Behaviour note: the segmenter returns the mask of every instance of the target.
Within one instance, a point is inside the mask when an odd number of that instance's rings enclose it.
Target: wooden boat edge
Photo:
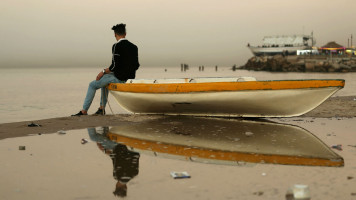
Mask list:
[[[284,80],[262,81],[229,82],[215,82],[193,83],[124,83],[126,84],[115,83],[109,84],[108,89],[114,91],[128,92],[143,93],[188,93],[192,92],[225,91],[235,91],[258,90],[277,90],[294,89],[317,88],[334,87],[343,88],[345,84],[345,80],[339,79],[310,79],[308,80]]]

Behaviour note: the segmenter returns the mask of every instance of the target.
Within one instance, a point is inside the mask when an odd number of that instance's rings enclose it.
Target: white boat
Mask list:
[[[344,165],[344,160],[319,139],[308,131],[297,126],[276,123],[264,120],[258,121],[219,118],[221,119],[180,116],[168,116],[160,118],[142,121],[138,125],[134,123],[123,124],[117,127],[112,127],[107,135],[110,140],[127,146],[130,150],[155,156],[173,158],[189,161],[217,164],[240,165],[248,165],[254,163],[263,163],[293,165],[326,166],[330,166],[339,167]]]
[[[132,113],[149,114],[184,115],[209,116],[255,117],[289,117],[298,116],[310,111],[319,105],[336,92],[344,87],[345,81],[328,79],[324,80],[288,80],[258,81],[252,77],[240,77],[238,78],[198,78],[190,79],[186,78],[178,79],[141,79],[129,80],[124,84],[110,84],[108,88],[110,92],[121,106]]]
[[[271,56],[279,54],[283,55],[296,55],[298,50],[305,50],[310,49],[310,47],[304,46],[299,46],[281,47],[270,47],[272,46],[266,47],[250,46],[249,48],[254,55],[257,56]]]
[[[248,47],[255,56],[272,55],[280,54],[289,55],[295,55],[297,54],[297,50],[303,50],[312,49],[312,47],[315,43],[315,42],[312,35],[311,36],[305,35],[290,35],[286,36],[265,36],[263,39],[263,44],[260,46],[251,46],[248,43]]]

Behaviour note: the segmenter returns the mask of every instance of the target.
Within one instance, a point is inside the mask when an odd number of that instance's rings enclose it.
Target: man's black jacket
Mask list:
[[[110,71],[114,72],[115,75],[119,80],[124,81],[135,78],[136,71],[139,67],[140,66],[138,58],[138,50],[137,46],[125,39],[122,39],[118,41],[120,42],[114,44],[112,48],[113,55],[112,58],[112,63],[110,67],[109,66]]]

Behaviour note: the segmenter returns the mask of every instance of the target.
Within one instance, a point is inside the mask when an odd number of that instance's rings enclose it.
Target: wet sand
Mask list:
[[[14,137],[24,136],[30,134],[36,134],[53,133],[62,130],[70,130],[81,129],[90,127],[105,126],[118,126],[123,123],[133,123],[154,118],[162,118],[165,116],[159,115],[142,115],[122,114],[117,115],[95,116],[68,117],[55,118],[40,120],[26,121],[0,124],[0,139]],[[329,118],[335,117],[342,118],[351,118],[356,117],[356,96],[344,96],[340,97],[331,97],[315,109],[300,117]],[[28,127],[27,125],[33,122],[42,126],[40,127]]]

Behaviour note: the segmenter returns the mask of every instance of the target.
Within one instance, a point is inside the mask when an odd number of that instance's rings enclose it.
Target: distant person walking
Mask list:
[[[121,23],[114,26],[112,28],[115,37],[118,42],[113,45],[112,50],[112,63],[109,68],[105,68],[97,75],[96,80],[90,82],[86,96],[84,101],[82,110],[71,116],[77,116],[86,115],[94,98],[97,89],[101,88],[101,97],[100,106],[95,114],[98,115],[105,115],[105,107],[107,102],[108,94],[108,90],[106,86],[111,83],[125,83],[129,79],[135,78],[136,71],[140,65],[138,59],[138,50],[137,46],[130,42],[126,38],[126,25]]]

